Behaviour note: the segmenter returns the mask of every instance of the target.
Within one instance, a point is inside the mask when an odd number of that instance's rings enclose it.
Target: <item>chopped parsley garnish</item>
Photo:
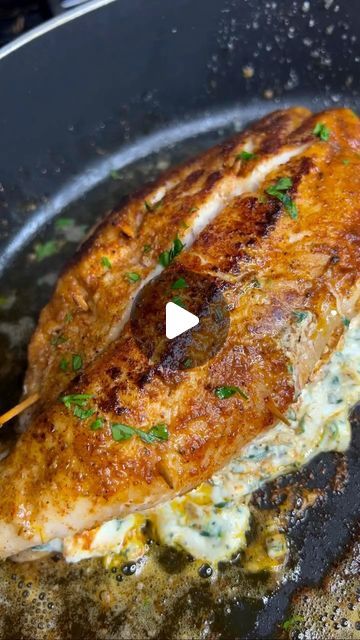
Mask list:
[[[343,159],[342,162],[343,165],[348,166],[350,164],[350,160],[348,159]]]
[[[56,335],[52,336],[50,342],[52,346],[57,346],[66,342],[67,342],[68,338],[67,337],[60,334],[58,335]]]
[[[93,394],[73,394],[69,395],[63,396],[58,399],[70,410],[72,406],[85,407],[89,400],[89,399],[93,398]]]
[[[36,260],[40,262],[46,258],[51,256],[57,253],[60,249],[61,245],[57,240],[51,240],[44,243],[37,243],[34,248]]]
[[[187,282],[186,281],[183,277],[179,277],[172,285],[171,288],[176,290],[179,289],[187,288],[188,286]]]
[[[296,615],[292,616],[286,620],[284,622],[282,626],[285,631],[288,631],[295,627],[299,623],[304,621],[304,617],[300,615]]]
[[[68,371],[69,361],[65,359],[67,358],[62,358],[59,365],[60,370],[62,370],[64,372]]]
[[[159,259],[159,263],[165,268],[169,266],[176,256],[178,256],[184,248],[184,245],[177,235],[173,241],[173,245],[170,249],[165,251],[160,254]]]
[[[146,254],[150,252],[152,248],[153,247],[149,244],[145,244],[143,248],[143,252]]]
[[[90,429],[94,431],[98,430],[102,428],[104,422],[102,418],[96,418],[90,425]]]
[[[304,427],[306,416],[306,414],[302,416],[298,422],[297,428],[296,429],[296,433],[299,434],[304,433],[305,429]]]
[[[126,279],[127,277],[128,281],[134,283],[140,280],[141,278],[139,274],[135,272],[130,272],[126,274]]]
[[[256,154],[249,152],[245,150],[243,150],[235,156],[235,159],[238,160],[248,161],[257,157]]]
[[[107,256],[103,256],[101,259],[101,265],[106,269],[110,269],[112,268],[112,264],[108,257]]]
[[[315,126],[313,130],[313,134],[323,141],[328,141],[330,137],[330,129],[323,123],[318,122]]]
[[[174,296],[171,301],[175,304],[183,308],[185,308],[185,304],[181,297],[179,296]]]
[[[186,369],[190,368],[191,367],[193,362],[191,358],[187,358],[182,364],[182,367]]]
[[[237,393],[242,397],[245,399],[248,399],[248,395],[241,389],[237,386],[233,386],[229,385],[231,386],[224,386],[216,387],[214,391],[214,394],[221,400],[229,398]]]
[[[111,424],[111,430],[113,439],[118,442],[130,439],[134,436],[138,436],[141,440],[147,444],[150,444],[156,442],[168,440],[169,436],[168,430],[166,424],[158,424],[153,426],[148,432],[120,423]]]
[[[298,213],[296,205],[286,191],[292,187],[293,183],[291,178],[287,177],[284,177],[279,179],[276,183],[271,185],[266,189],[266,193],[271,196],[276,197],[280,201],[281,201],[291,218],[295,220],[298,216]]]
[[[82,420],[85,420],[89,418],[95,413],[95,409],[84,409],[78,406],[75,406],[73,410],[73,415],[78,418]]]
[[[71,395],[67,395],[59,398],[60,402],[63,402],[67,409],[72,409],[74,416],[82,420],[85,420],[89,418],[95,413],[95,409],[87,408],[88,401],[94,396],[91,394],[73,394]]]
[[[75,372],[81,369],[83,365],[83,361],[81,356],[78,354],[74,354],[72,357],[72,370]]]
[[[343,324],[345,327],[349,327],[350,323],[350,319],[349,319],[345,317],[343,317],[342,320]]]
[[[115,180],[120,180],[121,178],[121,177],[120,173],[116,170],[112,170],[110,173],[111,178]]]
[[[64,319],[64,322],[67,323],[71,322],[73,319],[73,315],[69,312],[67,312]]]
[[[162,204],[162,200],[157,201],[159,202],[153,203],[148,202],[150,201],[145,200],[144,202],[145,208],[148,212],[152,212],[159,208]]]
[[[230,502],[225,501],[224,502],[220,502],[215,504],[215,508],[222,509],[226,507],[229,503]]]
[[[300,311],[296,310],[292,312],[293,317],[296,319],[297,323],[300,323],[304,321],[308,316],[308,312],[306,311]]]
[[[198,211],[198,207],[197,206],[193,206],[192,208],[191,206],[190,213],[194,213],[194,212]],[[185,228],[187,228],[188,225],[185,224]]]
[[[55,221],[55,227],[57,230],[61,230],[69,227],[74,225],[74,220],[71,218],[60,218]]]

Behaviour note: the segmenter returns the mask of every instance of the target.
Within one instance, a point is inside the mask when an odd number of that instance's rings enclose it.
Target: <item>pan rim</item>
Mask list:
[[[117,0],[90,0],[90,1],[76,8],[67,10],[66,13],[54,17],[42,24],[28,31],[9,43],[0,48],[0,61],[19,49],[51,31],[86,14],[97,10],[116,1]]]

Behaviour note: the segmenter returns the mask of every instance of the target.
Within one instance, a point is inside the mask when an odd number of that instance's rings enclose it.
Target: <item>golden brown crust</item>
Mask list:
[[[143,281],[157,264],[160,253],[168,248],[176,234],[183,238],[186,234],[186,227],[191,227],[197,217],[199,209],[219,190],[226,179],[238,176],[246,176],[267,154],[271,154],[283,144],[289,134],[305,119],[309,112],[304,107],[271,113],[244,132],[206,152],[201,156],[168,173],[133,197],[120,209],[112,212],[81,247],[60,278],[52,299],[42,312],[28,351],[29,366],[24,387],[28,394],[41,390],[41,405],[55,398],[75,375],[71,366],[72,353],[81,355],[85,365],[99,355],[115,336],[130,297],[135,295],[138,285],[127,278],[128,273],[137,272]],[[248,162],[236,161],[236,154],[249,141],[259,158]],[[101,261],[106,256],[113,266],[109,270]],[[68,362],[66,372],[59,366],[62,358]],[[160,199],[160,204],[150,205],[155,199]]]
[[[311,117],[290,139],[299,147],[298,155],[266,176],[258,191],[233,198],[200,234],[191,248],[182,252],[165,273],[169,281],[179,265],[194,272],[212,274],[231,307],[231,325],[227,341],[218,355],[202,367],[184,372],[174,372],[158,365],[155,371],[137,347],[128,323],[117,338],[68,388],[67,393],[92,393],[91,404],[104,419],[104,429],[91,432],[88,420],[78,420],[61,402],[56,402],[34,421],[27,432],[21,436],[13,453],[2,463],[1,480],[8,490],[0,506],[2,524],[13,522],[19,537],[14,541],[1,539],[6,554],[56,535],[93,526],[105,518],[146,507],[188,490],[218,470],[248,441],[274,423],[274,409],[284,413],[316,367],[326,345],[339,336],[343,308],[349,314],[354,313],[360,266],[360,121],[349,110],[335,110]],[[137,437],[121,442],[112,440],[110,424],[118,421],[144,429],[161,422],[168,425],[170,436],[168,442],[146,445]],[[263,196],[269,185],[286,176],[292,178],[291,196],[298,209],[298,219],[292,219],[276,197]],[[247,392],[248,400],[236,394],[224,401],[215,396],[214,389],[223,385],[235,385]],[[313,136],[314,124],[321,120],[331,131],[330,141],[324,142]],[[73,516],[82,499],[89,501],[86,517],[76,520]],[[308,312],[308,321],[300,324],[295,313],[300,310]]]

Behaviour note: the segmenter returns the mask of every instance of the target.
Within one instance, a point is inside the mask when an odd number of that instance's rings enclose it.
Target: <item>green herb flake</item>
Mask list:
[[[52,346],[58,346],[66,342],[67,342],[68,338],[66,336],[59,334],[60,335],[55,335],[51,337],[50,342]]]
[[[185,308],[185,304],[183,300],[180,296],[174,296],[171,301],[172,302],[177,305],[183,308]]]
[[[330,424],[330,426],[331,436],[334,438],[338,438],[339,434],[339,428],[338,424],[335,421]]]
[[[175,290],[186,288],[188,288],[188,285],[186,281],[183,277],[181,277],[175,281],[172,285],[171,288]]]
[[[73,315],[69,312],[67,312],[64,319],[64,322],[68,324],[69,323],[73,320]]]
[[[46,258],[51,256],[55,254],[59,251],[61,246],[59,242],[55,240],[51,240],[44,243],[37,243],[34,248],[36,260],[40,262]]]
[[[342,162],[343,165],[348,166],[350,164],[350,160],[348,159],[343,159]]]
[[[230,503],[226,501],[222,502],[221,502],[214,504],[215,508],[220,509],[224,509],[222,508],[228,507],[226,506]]]
[[[299,434],[300,434],[304,433],[305,429],[304,427],[306,418],[306,414],[302,416],[298,422],[296,429],[296,433]]]
[[[169,266],[171,261],[170,255],[170,251],[169,251],[165,250],[167,251],[162,252],[159,257],[159,263],[165,268]]]
[[[103,427],[104,421],[102,418],[96,418],[90,425],[90,429],[94,431],[101,429]]]
[[[293,317],[295,318],[296,322],[300,324],[302,322],[308,317],[308,312],[306,311],[300,311],[296,310],[292,312]]]
[[[83,364],[83,362],[82,357],[78,354],[74,354],[72,357],[72,369],[74,372],[78,371],[82,368]]]
[[[298,216],[298,213],[296,205],[287,192],[293,185],[292,179],[288,177],[281,177],[276,183],[271,185],[266,189],[266,193],[271,196],[276,197],[284,206],[286,210],[292,219],[296,220]]]
[[[178,236],[173,240],[173,245],[170,249],[165,251],[160,254],[159,258],[159,262],[164,268],[168,267],[175,258],[177,256],[181,253],[185,246],[182,242]]]
[[[162,199],[154,203],[151,203],[147,200],[144,201],[144,205],[146,210],[149,212],[153,212],[157,209],[162,205]]]
[[[59,398],[60,403],[61,401],[69,410],[72,406],[85,407],[88,402],[94,396],[91,394],[72,394],[70,395],[66,395]]]
[[[153,247],[149,244],[145,244],[143,248],[143,252],[146,254],[150,252],[152,248]]]
[[[119,423],[115,423],[111,425],[111,430],[113,439],[118,442],[121,441],[130,439],[134,435],[136,434],[136,429],[127,425]]]
[[[235,156],[235,159],[237,160],[248,161],[257,158],[257,155],[253,153],[249,152],[245,150],[243,150]]]
[[[106,269],[110,269],[112,268],[112,264],[110,260],[107,256],[103,256],[101,259],[101,265]]]
[[[216,387],[214,391],[214,394],[221,400],[230,398],[231,397],[237,393],[242,397],[245,399],[249,399],[248,395],[241,389],[237,386],[233,386],[229,385],[231,386],[224,386]]]
[[[139,274],[135,272],[129,272],[126,274],[126,278],[127,278],[129,282],[134,283],[140,280],[141,278]]]
[[[267,191],[270,195],[275,195],[274,191],[275,192],[280,191],[285,191],[292,187],[293,183],[291,178],[289,177],[281,177],[275,184],[270,186]]]
[[[166,425],[161,423],[153,426],[148,432],[120,423],[111,424],[111,430],[113,439],[118,442],[127,440],[134,436],[138,436],[144,443],[150,444],[155,442],[168,440],[169,435],[168,430]]]
[[[120,180],[121,178],[121,177],[120,173],[116,170],[112,170],[110,173],[111,178],[114,180]]]
[[[323,123],[318,122],[315,126],[313,130],[313,134],[318,137],[321,141],[328,141],[330,137],[330,129]]]
[[[59,365],[60,370],[62,370],[64,372],[68,371],[69,361],[65,359],[67,358],[62,358]]]
[[[57,230],[61,230],[65,229],[74,225],[74,219],[70,218],[60,218],[55,221],[55,227]]]
[[[345,317],[343,317],[342,320],[343,324],[346,328],[349,327],[350,323],[350,319],[349,319]]]
[[[193,360],[191,358],[188,358],[182,363],[182,367],[185,369],[187,369],[191,367],[193,363]]]
[[[293,616],[292,616],[286,620],[284,622],[282,626],[285,631],[288,631],[292,629],[300,623],[304,621],[305,620],[303,616],[299,615],[295,615]]]
[[[78,406],[75,406],[73,410],[73,415],[78,418],[82,420],[85,420],[89,418],[95,413],[95,409],[84,409]]]
[[[159,423],[159,424],[153,426],[148,433],[148,435],[156,440],[161,441],[167,441],[169,438],[169,434],[168,430],[167,425],[163,423]]]
[[[265,195],[262,195],[258,196],[258,202],[261,204],[267,204],[268,200],[266,196]]]

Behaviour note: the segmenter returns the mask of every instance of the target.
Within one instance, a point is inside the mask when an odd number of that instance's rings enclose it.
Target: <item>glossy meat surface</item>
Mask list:
[[[0,469],[1,485],[7,489],[0,506],[0,546],[3,557],[44,541],[96,525],[106,519],[151,506],[193,488],[228,462],[245,443],[274,424],[277,415],[285,412],[321,361],[334,347],[343,329],[343,318],[353,316],[359,295],[360,239],[360,122],[351,111],[338,109],[309,117],[305,110],[290,110],[269,116],[246,132],[169,175],[145,196],[153,203],[155,191],[163,194],[163,185],[172,185],[158,208],[140,212],[143,194],[106,221],[61,278],[53,299],[44,311],[30,347],[27,390],[43,390],[45,410],[34,419]],[[229,303],[231,324],[225,347],[204,366],[188,371],[172,371],[170,350],[168,360],[154,367],[138,349],[125,315],[133,292],[123,273],[137,271],[143,281],[157,273],[158,254],[170,246],[176,231],[186,245],[164,274],[170,283],[180,268],[211,275]],[[147,443],[137,436],[119,442],[113,439],[111,427],[116,422],[148,431],[152,425],[167,424],[169,440]],[[83,354],[85,368],[63,392],[68,376],[57,370],[64,349]],[[114,264],[110,274],[101,272],[101,258],[119,243],[119,226],[126,221],[137,233],[120,244],[119,255],[108,255]],[[63,394],[89,394],[86,407],[95,412],[88,418],[74,415],[74,408],[56,400]],[[65,314],[72,313],[66,342],[50,349],[49,338],[64,331]],[[245,392],[223,400],[213,393],[218,386],[237,386]],[[291,186],[286,190],[287,200],[267,193],[268,188],[285,178]],[[316,123],[323,123],[331,133],[328,141],[313,134]],[[249,160],[235,160],[244,146],[257,156]],[[102,428],[94,431],[89,426],[95,417],[103,420]],[[73,306],[80,286],[83,303]],[[145,262],[143,246],[149,243],[152,247]]]

